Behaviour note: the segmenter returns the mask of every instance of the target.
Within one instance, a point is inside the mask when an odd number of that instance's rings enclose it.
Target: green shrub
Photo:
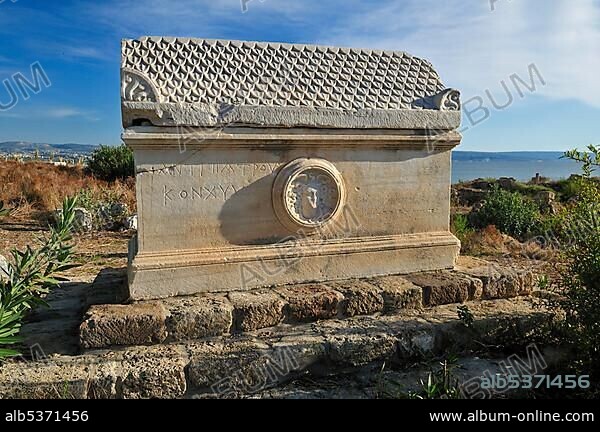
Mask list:
[[[461,214],[456,214],[452,216],[451,227],[451,232],[464,244],[468,243],[469,240],[473,234],[474,230],[471,226],[468,219],[467,215]]]
[[[88,168],[91,174],[99,179],[112,182],[118,179],[123,179],[134,176],[135,173],[133,153],[130,148],[123,144],[119,146],[101,146],[93,152],[88,163]]]
[[[577,175],[573,175],[567,179],[561,180],[557,182],[556,187],[560,197],[561,201],[566,202],[572,199],[577,198],[581,192],[581,177]]]
[[[600,165],[600,149],[590,148],[591,153],[586,156],[574,151],[568,152],[566,156],[583,163],[584,176],[580,180],[579,190],[575,205],[569,209],[565,217],[565,223],[572,227],[570,239],[566,252],[568,265],[561,281],[561,294],[564,299],[557,304],[564,313],[565,341],[572,343],[578,355],[578,362],[582,372],[594,374],[597,386],[600,378],[600,185],[590,177],[594,169]]]
[[[495,226],[504,233],[523,240],[529,235],[535,232],[541,220],[541,215],[538,206],[532,201],[515,192],[509,192],[496,188],[487,196],[480,209],[471,215],[471,221],[476,228],[484,228],[491,225]]]
[[[9,261],[8,274],[0,279],[0,359],[18,355],[18,351],[8,348],[20,342],[18,335],[25,313],[35,305],[43,304],[42,296],[62,280],[55,275],[74,267],[71,261],[73,250],[71,235],[75,214],[76,199],[72,198],[64,200],[62,216],[55,227],[51,227],[49,237],[41,242],[37,248],[27,247],[21,251],[15,249],[11,251],[12,261]]]
[[[581,152],[577,150],[572,150],[565,153],[564,158],[568,158],[578,162],[582,163],[583,178],[587,179],[591,179],[593,173],[600,165],[600,147],[599,147],[590,144],[587,148],[588,152]]]
[[[532,197],[536,195],[537,193],[542,192],[549,191],[553,191],[552,189],[546,186],[541,185],[537,185],[527,184],[520,182],[516,182],[514,186],[514,191],[524,195]]]

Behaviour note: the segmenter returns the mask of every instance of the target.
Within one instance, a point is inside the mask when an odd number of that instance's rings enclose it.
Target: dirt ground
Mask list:
[[[80,266],[69,271],[64,276],[74,281],[89,281],[94,279],[101,269],[109,267],[119,268],[127,266],[127,243],[135,232],[107,232],[103,231],[74,235],[75,253],[74,261]],[[39,222],[31,220],[14,220],[8,219],[0,222],[0,254],[10,258],[10,250],[15,248],[22,249],[28,245],[35,245],[38,238],[45,236],[48,232],[48,228]]]

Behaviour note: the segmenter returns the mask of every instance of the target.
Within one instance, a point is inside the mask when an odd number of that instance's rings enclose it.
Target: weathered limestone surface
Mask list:
[[[410,393],[423,394],[422,382],[427,382],[432,370],[440,370],[439,361],[423,364],[418,364],[408,369],[398,370],[387,368],[382,371],[380,363],[364,367],[351,374],[345,373],[320,377],[316,376],[309,380],[297,379],[288,383],[284,386],[265,390],[255,394],[241,396],[246,398],[259,399],[391,399],[405,399]],[[484,358],[480,356],[460,357],[453,366],[453,373],[461,384],[460,388],[464,399],[499,398],[526,398],[527,396],[522,389],[505,389],[499,390],[481,389],[482,376],[501,376],[505,378],[514,373],[505,366],[514,363],[514,358],[499,356]],[[559,350],[548,348],[541,352],[548,366],[558,365],[565,357]],[[185,397],[203,399],[215,396],[197,392],[192,392]]]
[[[417,309],[423,307],[423,296],[422,289],[409,281],[405,277],[397,276],[389,276],[369,279],[368,282],[380,289],[384,304],[384,313],[394,313],[406,309]]]
[[[529,295],[536,287],[536,276],[533,271],[526,269],[504,267],[487,263],[489,264],[476,266],[470,265],[460,265],[456,267],[457,271],[482,282],[482,298],[487,299],[510,298],[523,295]]]
[[[242,383],[250,388],[263,388],[264,374],[262,370],[268,357],[269,347],[264,341],[249,338],[243,338],[230,341],[208,342],[189,346],[191,358],[188,368],[189,377],[191,385],[198,388],[212,389],[214,391],[228,391],[230,386],[240,386]]]
[[[449,230],[451,149],[460,143],[460,92],[445,87],[430,62],[401,52],[265,43],[173,38],[144,38],[122,41],[121,92],[124,132],[123,139],[135,152],[139,232],[130,249],[129,283],[132,300],[151,300],[192,294],[243,291],[290,284],[322,282],[453,268],[460,244]]]
[[[221,296],[208,296],[204,297],[182,297],[164,300],[164,304],[167,310],[166,323],[166,328],[168,335],[169,341],[177,341],[198,339],[225,334],[230,332],[233,324],[233,314],[234,308],[226,298]]]
[[[458,242],[450,233],[399,236],[392,238],[351,241],[331,240],[324,243],[312,241],[305,245],[291,246],[265,252],[265,246],[241,247],[234,252],[183,253],[160,257],[161,265],[157,264],[157,257],[152,254],[148,259],[138,255],[130,272],[130,295],[137,300],[169,297],[175,295],[192,295],[197,293],[242,291],[258,288],[264,288],[295,283],[321,282],[378,275],[403,274],[414,272],[416,263],[421,271],[453,268],[458,249]],[[176,266],[176,270],[163,271],[171,265]],[[418,245],[431,245],[421,250]],[[177,284],[173,284],[173,277],[177,279]],[[160,226],[170,226],[166,222]],[[284,254],[290,257],[279,258]],[[321,255],[325,250],[329,254]]]
[[[212,126],[235,123],[292,127],[299,126],[353,128],[423,129],[440,127],[422,120],[446,120],[445,129],[456,129],[459,125],[460,100],[457,90],[446,89],[432,65],[427,61],[403,52],[356,49],[292,44],[154,37],[145,37],[138,40],[124,40],[122,44],[122,94],[124,127],[133,126],[136,115],[143,114],[156,125]],[[420,112],[410,124],[400,122],[412,111]],[[177,65],[177,69],[148,67],[148,64]],[[337,68],[348,73],[328,72]],[[161,114],[148,117],[153,111]],[[196,83],[195,87],[187,86],[190,82]],[[214,70],[222,71],[215,77]],[[382,91],[383,87],[394,91]]]
[[[471,299],[481,298],[482,281],[478,279],[453,272],[444,271],[442,272],[422,273],[407,275],[407,279],[416,285],[420,286],[423,290],[425,305],[432,306],[454,303],[461,303]]]
[[[262,328],[274,326],[282,322],[284,318],[284,309],[285,303],[282,297],[273,291],[254,291],[246,293],[230,293],[229,298],[235,309],[235,328],[240,331],[244,332],[256,330]]]
[[[327,319],[335,318],[338,314],[338,309],[344,297],[341,293],[323,284],[311,284],[305,285],[286,287],[276,290],[287,302],[285,311],[288,321],[293,322],[310,322]]]
[[[89,377],[93,368],[77,360],[77,358],[64,356],[48,360],[23,364],[17,363],[6,363],[0,367],[0,399],[82,399],[88,396]]]
[[[529,295],[535,286],[535,277],[529,271],[519,273],[515,277],[513,269],[502,269],[498,265],[481,260],[460,258],[460,271],[423,273],[336,282],[293,285],[248,292],[233,292],[221,295],[201,295],[172,298],[160,301],[162,308],[144,306],[144,301],[122,306],[93,308],[81,327],[80,336],[82,347],[102,348],[118,345],[137,345],[160,341],[177,342],[236,333],[244,333],[275,326],[281,323],[305,323],[337,318],[347,318],[360,315],[396,314],[415,309],[482,299],[485,285],[486,298],[504,297],[509,298],[518,295]],[[112,279],[116,286],[121,286],[123,274],[119,282],[112,273],[97,280],[88,291],[93,293],[97,282],[102,286]],[[137,330],[142,318],[154,324],[141,331]],[[427,343],[417,335],[409,344]],[[78,323],[76,313],[71,319]],[[156,305],[155,301],[149,301],[151,305]]]
[[[353,325],[349,327],[345,321],[332,321],[320,323],[318,327],[323,334],[329,347],[329,354],[331,361],[337,364],[348,366],[359,366],[367,364],[378,359],[392,359],[396,351],[398,342],[384,320],[370,319],[366,317],[362,319],[353,321]]]
[[[367,315],[383,311],[384,305],[384,301],[380,290],[375,286],[365,281],[348,281],[329,284],[336,290],[340,292],[344,295],[344,299],[341,305],[342,312],[344,316]]]
[[[133,345],[156,344],[165,341],[167,334],[165,323],[167,311],[161,302],[144,302],[131,305],[105,305],[91,306],[80,328],[80,338],[83,348],[100,348],[112,345]]]
[[[80,356],[54,356],[38,362],[7,362],[0,367],[0,398],[72,398],[180,398],[191,392],[227,397],[256,394],[294,378],[304,371],[323,373],[341,368],[362,366],[373,362],[412,363],[439,355],[451,348],[456,352],[480,348],[482,343],[494,346],[529,344],[552,315],[537,306],[534,299],[522,297],[518,299],[468,302],[475,319],[473,327],[468,329],[457,318],[456,305],[445,305],[427,309],[408,311],[401,315],[387,315],[376,317],[362,317],[291,326],[284,325],[239,336],[220,337],[191,343],[135,347],[113,351],[92,351]]]
[[[163,345],[150,348],[140,347],[133,347],[126,350],[110,352],[103,351],[91,352],[77,360],[95,365],[88,377],[89,383],[88,397],[102,399],[111,398],[130,399],[167,398],[179,398],[184,394],[187,388],[185,369],[189,362],[189,356],[187,350],[183,347],[175,345]]]
[[[79,328],[82,322],[82,318],[91,305],[112,304],[123,303],[127,298],[126,269],[103,269],[91,284],[85,281],[64,283],[51,291],[44,300],[49,305],[36,308],[28,315],[20,333],[24,340],[24,345],[30,347],[30,351],[24,354],[33,358],[55,354],[75,355],[80,351],[80,345]],[[109,345],[113,345],[110,340],[106,340]]]

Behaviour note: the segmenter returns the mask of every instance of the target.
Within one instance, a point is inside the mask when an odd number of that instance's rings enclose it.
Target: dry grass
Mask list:
[[[550,248],[543,248],[539,243],[534,240],[523,243],[508,235],[501,233],[495,226],[491,225],[484,229],[470,232],[463,241],[461,253],[468,255],[488,257],[499,256],[535,260],[554,261],[558,258],[555,250]]]
[[[41,162],[0,161],[0,201],[4,201],[11,210],[10,216],[0,220],[0,254],[9,257],[12,249],[24,249],[27,245],[36,246],[38,237],[47,235],[48,231],[47,217],[49,212],[59,207],[66,196],[80,195],[85,190],[88,198],[122,202],[128,205],[129,209],[135,211],[135,190],[133,181],[109,183],[98,180],[86,173],[82,167],[74,166],[63,167]],[[125,267],[127,260],[127,241],[132,236],[130,232],[99,232],[75,234],[74,240],[76,245],[74,260],[81,266],[69,271],[65,276],[71,279],[84,280],[92,279],[104,267]]]
[[[88,233],[79,233],[74,236],[75,250],[73,259],[79,266],[69,271],[63,275],[71,280],[80,280],[89,281],[93,279],[101,269],[109,267],[119,268],[127,266],[127,244],[132,232],[114,232],[100,231]],[[11,223],[3,221],[0,224],[0,253],[10,260],[10,251],[15,248],[21,250],[29,245],[34,247],[39,243],[37,239],[48,235],[48,228],[41,223],[31,222],[15,222]]]
[[[135,209],[134,179],[123,182],[108,183],[94,178],[86,173],[81,166],[55,166],[49,163],[39,162],[0,161],[0,201],[4,201],[9,208],[13,208],[11,219],[23,220],[40,218],[49,212],[59,207],[65,197],[79,194],[82,190],[86,190],[100,199],[110,196],[128,205],[131,210]]]

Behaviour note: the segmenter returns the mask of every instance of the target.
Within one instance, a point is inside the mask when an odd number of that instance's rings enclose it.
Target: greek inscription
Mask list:
[[[164,207],[175,201],[206,201],[211,200],[226,201],[239,190],[236,186],[231,184],[227,185],[215,184],[217,185],[206,185],[180,188],[182,187],[170,188],[165,185],[163,188],[163,195]]]
[[[158,175],[173,176],[173,177],[180,176],[178,177],[185,176],[194,176],[194,166],[190,165],[184,165],[186,166],[178,165],[173,166],[153,167],[152,171],[156,172]]]
[[[183,177],[195,177],[223,176],[226,177],[231,175],[254,176],[258,176],[273,175],[279,169],[280,163],[243,163],[241,164],[213,164],[191,165],[153,166],[150,171],[162,176]]]
[[[166,207],[168,203],[168,202],[173,201],[173,198],[171,194],[173,193],[173,191],[172,189],[168,189],[166,185],[164,187],[164,202]]]

